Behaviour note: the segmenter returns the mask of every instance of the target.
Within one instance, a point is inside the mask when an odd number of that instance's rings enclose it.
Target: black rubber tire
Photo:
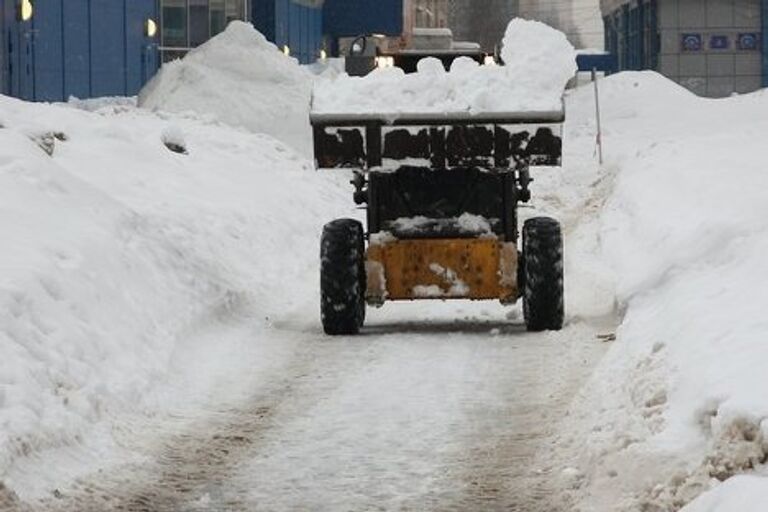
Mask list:
[[[527,220],[523,227],[523,254],[522,263],[524,267],[522,272],[523,308],[526,326],[529,331],[561,330],[564,320],[563,250],[562,234],[560,225],[556,220],[546,217],[538,217]]]
[[[365,295],[366,285],[364,231],[361,223],[351,219],[340,219],[329,223],[324,226],[321,242],[321,318],[325,333],[331,335],[350,335],[358,333],[365,320]]]

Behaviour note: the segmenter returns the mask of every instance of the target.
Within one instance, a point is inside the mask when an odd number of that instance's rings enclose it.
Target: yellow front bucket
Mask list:
[[[494,238],[473,239],[441,239],[401,240],[371,244],[367,253],[368,301],[381,302],[388,300],[445,299],[471,299],[475,300],[498,299],[506,303],[514,302],[518,298],[517,275],[518,252],[515,243],[506,243]]]

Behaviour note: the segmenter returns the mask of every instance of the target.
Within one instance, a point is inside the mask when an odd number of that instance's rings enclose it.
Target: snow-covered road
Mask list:
[[[359,338],[329,338],[318,334],[317,320],[307,314],[277,319],[269,331],[230,326],[221,329],[220,351],[248,342],[249,337],[268,337],[250,361],[240,361],[241,369],[253,365],[252,380],[219,375],[220,385],[232,390],[231,400],[158,417],[116,418],[111,428],[121,444],[121,457],[64,487],[46,490],[40,478],[24,479],[24,471],[41,471],[42,460],[23,463],[12,480],[35,482],[24,508],[34,511],[297,510],[568,510],[562,496],[551,486],[548,464],[558,427],[574,394],[604,349],[595,336],[612,326],[576,323],[557,333],[528,334],[513,311],[494,304],[444,303],[391,305],[372,313],[369,325]],[[195,372],[192,368],[179,372],[179,386]],[[215,342],[212,331],[200,342]],[[277,358],[283,359],[279,366],[266,367]]]
[[[318,251],[323,223],[356,214],[347,171],[317,173],[301,153],[267,135],[229,126],[210,113],[146,111],[127,99],[75,101],[65,105],[30,104],[0,96],[0,226],[4,246],[0,260],[0,511],[19,511],[440,510],[764,512],[768,439],[766,320],[768,229],[766,221],[768,96],[763,92],[720,100],[700,99],[655,73],[620,73],[601,82],[606,164],[596,165],[593,87],[568,92],[563,168],[534,169],[533,200],[520,215],[550,215],[562,220],[565,234],[566,328],[560,333],[526,334],[517,310],[490,303],[438,302],[391,304],[372,312],[361,337],[325,338],[319,324]],[[236,92],[278,113],[280,103],[244,88]],[[273,47],[274,65],[297,66]],[[609,349],[596,335],[616,332]],[[203,86],[185,97],[209,99]],[[249,83],[234,73],[227,82]]]

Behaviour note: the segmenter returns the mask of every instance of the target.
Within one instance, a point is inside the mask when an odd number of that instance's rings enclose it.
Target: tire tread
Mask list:
[[[560,225],[556,220],[546,217],[536,217],[525,222],[523,228],[523,305],[525,321],[528,331],[558,330],[562,328],[564,320],[563,248],[562,234]]]
[[[365,301],[364,231],[361,223],[351,219],[339,219],[326,224],[323,229],[320,254],[321,260],[320,284],[321,292],[321,318],[324,330],[328,335],[346,335],[357,334],[364,321],[365,315]]]

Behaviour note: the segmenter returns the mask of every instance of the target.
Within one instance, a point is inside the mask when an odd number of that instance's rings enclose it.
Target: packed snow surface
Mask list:
[[[297,62],[280,51],[250,24],[237,21],[230,23],[225,31],[187,54],[183,59],[164,64],[158,73],[139,95],[139,106],[152,110],[179,113],[194,112],[196,116],[204,115],[211,119],[259,133],[267,133],[309,155],[311,139],[308,116],[312,77],[310,73],[299,66]]]
[[[490,112],[548,112],[560,110],[563,90],[576,71],[575,51],[564,34],[540,22],[516,19],[510,22],[504,40],[503,56],[506,66],[482,66],[466,56],[456,59],[448,73],[437,58],[425,58],[418,63],[418,73],[406,74],[399,68],[378,69],[364,77],[340,76],[333,80],[316,83],[313,95],[313,111],[317,113],[368,113],[390,115],[405,113],[435,113],[458,112],[476,114]]]

